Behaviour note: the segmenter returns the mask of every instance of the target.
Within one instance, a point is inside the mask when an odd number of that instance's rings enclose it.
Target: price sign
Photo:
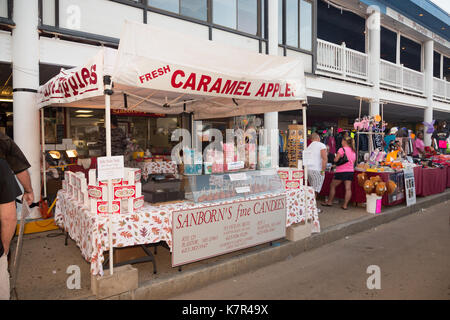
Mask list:
[[[409,168],[410,169],[404,169],[405,190],[406,196],[406,200],[407,206],[415,205],[416,201],[416,196],[415,181],[413,169]]]
[[[121,179],[124,177],[124,156],[113,156],[111,157],[100,157],[97,159],[98,163],[98,180]]]

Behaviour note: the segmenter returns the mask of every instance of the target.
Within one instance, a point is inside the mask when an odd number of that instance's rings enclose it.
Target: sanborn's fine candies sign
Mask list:
[[[279,195],[256,200],[243,200],[230,203],[198,208],[188,209],[173,212],[172,233],[173,238],[172,267],[185,264],[264,243],[285,237],[286,228],[286,195]]]

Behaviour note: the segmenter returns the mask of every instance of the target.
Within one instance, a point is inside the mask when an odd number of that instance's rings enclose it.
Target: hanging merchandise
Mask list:
[[[289,167],[298,167],[298,161],[302,159],[302,155],[304,148],[304,144],[303,125],[288,125],[289,132],[288,145],[288,151]]]

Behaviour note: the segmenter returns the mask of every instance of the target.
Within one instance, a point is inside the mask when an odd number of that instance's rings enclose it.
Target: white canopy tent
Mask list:
[[[84,108],[105,108],[106,147],[107,156],[111,156],[110,109],[123,109],[166,114],[193,113],[194,119],[222,118],[248,114],[259,114],[269,112],[303,109],[303,123],[306,129],[306,109],[302,106],[306,101],[305,77],[302,61],[297,58],[274,56],[257,53],[139,23],[125,21],[118,49],[103,48],[84,65],[61,72],[38,89],[38,107],[42,108],[49,105],[56,106]],[[44,149],[44,132],[42,132],[42,144]]]

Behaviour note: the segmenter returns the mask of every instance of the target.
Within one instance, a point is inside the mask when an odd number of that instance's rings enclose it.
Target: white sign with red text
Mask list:
[[[86,64],[82,66],[66,70],[61,69],[60,73],[51,79],[44,85],[39,88],[37,96],[38,98],[38,106],[42,107],[53,104],[62,103],[68,103],[87,98],[104,95],[103,77],[103,51],[101,51],[96,55]]]
[[[214,97],[275,101],[306,100],[306,86],[303,63],[301,59],[289,57],[282,57],[259,54],[238,48],[153,26],[129,21],[125,21],[121,36],[117,57],[113,74],[113,82],[134,87]]]
[[[286,195],[279,195],[256,200],[243,200],[232,203],[175,211],[172,215],[172,237],[173,241],[172,252],[172,267],[177,266],[216,256],[230,252],[254,246],[285,237],[286,229]]]
[[[124,156],[112,156],[110,157],[98,157],[97,160],[98,178],[99,180],[120,179],[120,183],[124,176]]]

